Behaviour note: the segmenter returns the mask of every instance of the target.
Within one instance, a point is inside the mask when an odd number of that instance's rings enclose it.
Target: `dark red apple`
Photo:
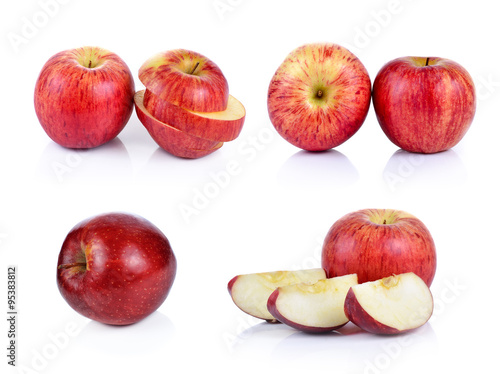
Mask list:
[[[127,123],[133,110],[134,82],[131,72],[123,60],[115,54],[104,49],[96,47],[83,47],[58,53],[50,58],[43,67],[36,82],[34,100],[36,114],[43,128],[51,139],[62,146],[70,148],[93,148],[108,142],[116,137]]]
[[[325,238],[322,250],[322,266],[329,278],[353,273],[357,274],[359,283],[376,280],[396,274],[412,272],[422,278],[429,287],[432,282],[436,269],[436,251],[433,239],[429,231],[422,221],[410,214],[399,210],[385,209],[366,209],[347,214],[334,223]]]
[[[139,216],[123,213],[109,213],[92,217],[77,224],[69,233],[63,243],[59,256],[57,268],[57,283],[62,296],[74,310],[93,320],[112,325],[127,325],[137,322],[155,311],[165,300],[172,286],[176,272],[176,259],[166,236],[150,222]]]
[[[375,79],[373,87],[373,103],[378,121],[383,131],[394,144],[409,152],[428,153],[434,153],[450,149],[454,146],[464,137],[474,118],[476,106],[476,97],[474,83],[469,73],[459,64],[451,60],[434,57],[403,57],[391,61],[382,67]]]

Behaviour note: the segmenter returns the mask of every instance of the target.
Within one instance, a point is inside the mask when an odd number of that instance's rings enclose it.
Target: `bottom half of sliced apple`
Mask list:
[[[137,116],[141,122],[158,145],[166,151],[178,157],[187,158],[198,158],[203,157],[214,152],[218,149],[222,147],[223,143],[198,137],[178,129],[166,123],[160,121],[151,115],[144,106],[144,91],[140,91],[135,94],[134,99]]]
[[[425,282],[419,277],[413,273],[405,273],[388,277],[375,281],[367,282],[351,287],[347,294],[345,302],[345,313],[350,320],[359,327],[366,331],[377,334],[397,334],[415,329],[425,324],[431,316],[433,311],[433,300],[431,292]]]
[[[300,283],[277,288],[271,295],[268,300],[267,306],[270,313],[279,321],[292,327],[305,332],[314,333],[328,332],[341,327],[349,321],[344,311],[344,303],[348,292],[350,288],[358,283],[356,273],[338,277],[320,280],[315,283]]]

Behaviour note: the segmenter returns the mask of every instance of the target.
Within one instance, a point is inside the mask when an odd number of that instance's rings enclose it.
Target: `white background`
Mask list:
[[[239,0],[141,1],[67,0],[44,11],[46,0],[6,1],[0,14],[1,35],[0,210],[0,310],[6,310],[7,265],[18,266],[18,368],[8,373],[74,373],[99,372],[204,371],[214,367],[222,373],[278,370],[289,373],[315,369],[346,373],[413,373],[461,370],[497,372],[498,294],[496,287],[499,255],[498,234],[498,156],[500,80],[500,29],[492,1],[373,0],[357,1],[261,1]],[[231,301],[225,286],[235,274],[319,266],[321,243],[330,226],[342,215],[361,208],[394,208],[408,211],[422,220],[433,234],[438,250],[438,269],[432,289],[436,303],[435,315],[425,327],[404,336],[382,337],[362,333],[351,324],[333,334],[308,336],[285,326],[264,324],[243,314]],[[136,75],[143,61],[157,52],[181,47],[202,53],[218,64],[229,82],[230,92],[247,107],[247,119],[240,137],[204,159],[180,160],[160,150],[133,114],[124,131],[111,143],[87,152],[68,150],[53,144],[40,127],[33,108],[33,92],[37,75],[47,59],[58,51],[85,45],[97,45],[115,52],[126,61],[134,75],[137,90],[143,88]],[[478,96],[477,114],[468,134],[454,149],[437,155],[417,156],[401,152],[381,132],[372,107],[361,130],[334,151],[316,154],[303,152],[283,140],[274,130],[267,116],[266,95],[270,78],[287,54],[302,43],[330,41],[349,47],[365,65],[372,80],[384,62],[406,55],[441,56],[460,62],[474,77]],[[57,255],[67,232],[83,218],[109,211],[125,211],[142,215],[161,228],[170,240],[178,261],[177,277],[169,297],[156,313],[136,325],[118,328],[89,321],[72,310],[60,296],[55,282]],[[0,366],[6,368],[6,311],[2,314]],[[223,178],[228,163],[237,164],[238,174]],[[198,207],[198,215],[182,216],[181,207]],[[10,41],[15,37],[25,38],[19,46]],[[35,30],[27,30],[26,22],[36,24]]]

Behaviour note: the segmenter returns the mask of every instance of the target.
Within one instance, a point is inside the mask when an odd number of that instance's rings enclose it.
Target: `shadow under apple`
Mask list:
[[[116,138],[101,146],[91,149],[81,149],[83,150],[65,148],[51,141],[46,146],[39,159],[37,170],[37,174],[45,181],[55,183],[64,183],[95,184],[96,180],[103,182],[116,182],[130,180],[133,171],[131,159],[126,147],[119,138]]]
[[[80,346],[87,351],[92,351],[104,352],[120,356],[127,355],[147,354],[155,350],[160,350],[172,340],[175,334],[175,328],[170,319],[159,311],[156,311],[137,323],[125,326],[113,326],[94,321],[87,323],[78,336],[77,340]]]
[[[277,175],[279,183],[291,188],[332,188],[347,187],[356,183],[359,178],[359,174],[356,168],[346,156],[337,150],[331,150],[320,152],[310,152],[301,150],[290,157],[281,167]]]
[[[431,188],[444,188],[464,184],[467,180],[467,170],[459,156],[454,150],[450,150],[433,154],[420,154],[408,152],[400,149],[393,154],[388,161],[383,171],[382,177],[388,188],[393,192],[404,189],[408,187]]]

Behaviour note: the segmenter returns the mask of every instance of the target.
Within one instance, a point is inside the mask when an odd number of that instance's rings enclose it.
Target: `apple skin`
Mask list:
[[[139,70],[139,78],[146,88],[153,93],[160,99],[188,110],[202,112],[214,112],[226,110],[229,94],[229,90],[227,81],[221,70],[215,63],[199,53],[183,49],[177,49],[156,54],[143,63]]]
[[[279,134],[290,143],[302,149],[310,151],[324,151],[340,145],[356,133],[363,123],[367,115],[371,99],[371,82],[367,71],[358,58],[345,48],[336,44],[318,43],[304,45],[291,52],[275,73],[268,88],[268,110],[270,119]]]
[[[325,270],[328,278],[356,273],[359,283],[381,279],[391,275],[412,272],[422,278],[426,284],[430,287],[435,274],[437,263],[435,244],[429,231],[422,221],[410,214],[399,210],[385,209],[365,209],[347,214],[333,224],[325,238],[322,250],[322,266]]]
[[[432,315],[434,304],[432,294],[423,281],[413,273],[407,273],[405,274],[395,275],[372,282],[384,291],[374,294],[369,306],[373,309],[376,306],[377,312],[390,315],[394,313],[396,314],[395,309],[400,308],[405,313],[409,312],[415,315],[413,316],[401,315],[392,322],[402,323],[403,320],[414,325],[400,328],[393,327],[379,321],[367,312],[362,306],[354,289],[356,286],[351,287],[347,293],[344,305],[344,312],[350,321],[367,332],[384,335],[399,334],[414,330],[427,322]],[[425,288],[425,292],[419,292],[414,294],[410,291],[410,288],[406,288],[399,292],[399,295],[394,293],[391,288],[397,285],[404,277],[409,278],[415,278],[414,284],[418,284],[421,291]],[[404,300],[398,299],[402,293],[404,298],[412,298],[414,299],[410,305],[406,304]],[[413,308],[409,306],[415,303],[420,303],[419,308]],[[379,298],[386,298],[390,305],[382,300]],[[427,299],[428,304],[421,304]],[[413,288],[411,290],[415,292]]]
[[[386,325],[381,323],[376,320],[365,311],[360,304],[351,288],[348,292],[346,298],[344,307],[344,311],[349,320],[364,330],[371,333],[388,335],[393,334],[397,334],[401,332],[401,331],[395,328]]]
[[[133,110],[133,99],[135,88],[132,74],[123,60],[115,54],[99,47],[84,47],[60,52],[51,57],[44,65],[39,75],[35,86],[34,101],[35,110],[40,123],[47,134],[53,141],[62,146],[69,148],[93,148],[106,143],[115,138],[121,131],[129,120]]]
[[[379,124],[386,135],[397,146],[409,152],[422,153],[435,153],[447,150],[458,144],[468,130],[474,118],[476,107],[476,97],[474,83],[468,72],[459,64],[451,60],[435,57],[402,57],[389,62],[381,68],[375,79],[373,87],[373,104]]]
[[[209,118],[201,114],[209,112],[193,112],[182,108],[160,99],[150,91],[146,89],[144,96],[144,106],[152,116],[162,122],[168,123],[178,129],[188,133],[194,136],[219,142],[231,141],[237,138],[241,131],[245,120],[245,109],[234,97],[229,96],[227,109],[235,107],[244,114],[231,119],[221,119],[225,111],[218,112],[214,112],[219,118]]]
[[[177,157],[194,159],[203,157],[214,152],[222,147],[223,143],[211,140],[196,137],[158,120],[151,115],[144,106],[143,102],[144,96],[144,90],[136,93],[134,99],[137,115],[139,119],[151,136],[160,147],[166,151]]]
[[[176,259],[166,236],[154,225],[142,217],[125,213],[106,213],[89,218],[79,223],[69,232],[62,245],[58,260],[57,273],[57,284],[62,296],[74,310],[86,317],[102,323],[114,325],[127,325],[137,322],[152,313],[164,302],[174,282],[176,271]]]

